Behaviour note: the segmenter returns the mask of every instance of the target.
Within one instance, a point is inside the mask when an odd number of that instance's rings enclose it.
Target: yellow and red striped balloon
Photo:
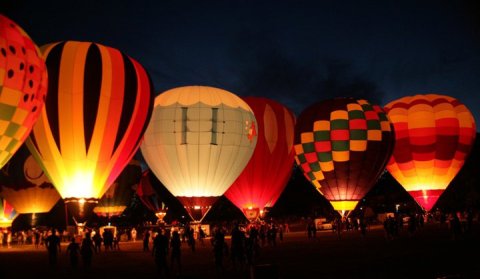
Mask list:
[[[153,88],[148,74],[140,64],[117,49],[90,42],[68,41],[46,45],[42,48],[49,73],[49,91],[44,108],[27,143],[33,155],[37,159],[64,200],[96,200],[102,196],[132,158],[138,147],[152,111],[153,95]]]
[[[38,118],[44,103],[45,95],[47,91],[47,73],[45,63],[38,48],[21,27],[3,15],[0,15],[0,168],[4,166],[27,138],[31,130],[33,125]]]
[[[393,154],[387,166],[388,170],[393,176],[425,210],[429,211],[462,167],[466,158],[470,151],[474,142],[476,134],[475,120],[467,107],[456,99],[445,95],[429,94],[404,97],[389,103],[385,107],[389,117],[394,126],[396,142]]]

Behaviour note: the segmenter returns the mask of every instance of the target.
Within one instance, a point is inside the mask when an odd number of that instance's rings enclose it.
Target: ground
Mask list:
[[[380,226],[371,228],[363,238],[359,232],[343,232],[340,239],[330,231],[323,231],[317,234],[317,239],[307,239],[305,232],[294,232],[286,234],[283,242],[279,241],[275,247],[263,247],[255,268],[238,271],[234,270],[229,260],[225,260],[227,268],[223,274],[216,272],[210,242],[206,240],[204,246],[197,242],[196,253],[192,252],[187,245],[183,243],[182,252],[183,268],[180,276],[170,276],[174,278],[480,278],[480,266],[478,262],[478,253],[480,246],[480,231],[477,225],[471,233],[462,235],[460,239],[454,240],[447,227],[436,224],[430,224],[411,236],[405,233],[392,240],[386,240],[383,230]],[[94,256],[93,264],[90,270],[85,270],[81,266],[74,270],[70,269],[64,245],[56,268],[51,268],[48,264],[48,257],[44,248],[36,249],[31,246],[8,248],[0,248],[0,278],[149,278],[161,278],[156,270],[151,253],[142,251],[142,243],[138,242],[121,242],[121,251],[103,252]]]

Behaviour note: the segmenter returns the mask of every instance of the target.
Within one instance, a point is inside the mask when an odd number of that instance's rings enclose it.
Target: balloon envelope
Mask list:
[[[148,74],[138,62],[116,49],[91,42],[67,41],[45,45],[43,49],[49,74],[49,93],[40,117],[33,129],[27,144],[33,155],[42,166],[66,203],[77,202],[89,208],[103,195],[131,159],[138,148],[143,133],[151,113],[152,97],[152,87]]]
[[[217,88],[202,86],[186,86],[167,91],[156,97],[152,117],[145,134],[141,149],[143,156],[153,172],[171,193],[180,200],[194,220],[198,221],[202,219],[211,206],[228,188],[239,175],[252,155],[257,139],[256,121],[253,112],[245,102],[235,95],[227,91]]]
[[[293,148],[295,117],[292,112],[282,105],[274,101],[265,98],[251,97],[242,98],[252,109],[255,115],[258,125],[258,137],[256,146],[252,157],[242,172],[225,194],[225,196],[243,212],[248,219],[252,220],[257,218],[265,207],[272,207],[275,203],[284,189],[292,173],[294,160],[294,152]]]
[[[45,63],[37,47],[21,27],[6,17],[0,14],[0,169],[4,165],[18,149],[27,138],[44,105],[45,95],[47,91],[47,72]]]
[[[6,200],[6,199],[0,197],[0,228],[6,228],[11,227],[12,223],[14,220],[18,215],[18,214],[15,210]]]
[[[475,122],[473,116],[466,106],[454,98],[445,95],[429,94],[404,97],[389,103],[385,107],[395,129],[396,144],[391,158],[387,166],[388,170],[397,181],[404,187],[423,209],[430,210],[461,168],[474,143],[476,132]]]
[[[296,162],[303,171],[305,176],[316,188],[332,204],[334,209],[341,212],[353,210],[360,199],[369,191],[383,171],[392,151],[394,136],[391,124],[382,108],[376,105],[372,105],[365,100],[358,100],[351,98],[338,98],[319,102],[311,106],[302,112],[296,123],[295,142]]]
[[[0,196],[6,198],[19,214],[38,213],[45,213],[50,211],[60,198],[60,195],[50,182],[42,169],[30,153],[25,145],[22,145],[9,162],[5,165],[0,174]]]
[[[160,222],[162,221],[168,209],[163,201],[160,191],[159,187],[152,183],[150,179],[151,171],[147,170],[143,172],[139,185],[138,185],[136,193],[143,204],[150,210],[155,213]]]

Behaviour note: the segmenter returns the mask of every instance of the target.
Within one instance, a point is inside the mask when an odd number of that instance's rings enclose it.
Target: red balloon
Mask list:
[[[248,97],[243,100],[250,106],[254,113],[258,124],[258,137],[257,144],[251,159],[243,171],[224,195],[241,210],[249,220],[258,218],[265,207],[272,207],[275,203],[284,189],[291,175],[294,161],[294,151],[293,147],[295,118],[294,114],[284,106],[274,101],[265,98],[253,97]]]

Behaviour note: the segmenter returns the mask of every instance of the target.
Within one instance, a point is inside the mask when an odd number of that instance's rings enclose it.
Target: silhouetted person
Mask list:
[[[153,242],[152,255],[154,256],[158,271],[160,275],[160,276],[165,275],[165,277],[169,277],[169,272],[167,263],[168,247],[169,247],[168,238],[165,236],[164,231],[160,231],[162,232],[158,233]]]
[[[60,246],[60,239],[56,234],[56,230],[52,228],[51,235],[46,238],[46,246],[48,251],[49,257],[49,262],[51,266],[56,265],[57,261],[57,256],[61,249]]]
[[[214,235],[212,239],[212,243],[214,252],[215,263],[217,271],[218,272],[219,271],[223,272],[224,271],[223,262],[223,254],[225,247],[224,234],[221,229],[217,228],[215,228],[214,233]]]
[[[180,274],[181,270],[181,243],[180,236],[178,232],[179,231],[174,231],[172,235],[171,242],[170,241],[171,249],[171,261],[172,271],[174,268],[174,264],[176,261],[178,269],[178,274]]]
[[[100,233],[96,233],[93,237],[93,239],[92,239],[94,243],[95,253],[99,253],[101,250],[102,237],[101,237]]]
[[[235,225],[231,233],[231,260],[235,270],[237,261],[239,262],[241,270],[243,268],[245,248],[245,236],[243,232],[239,229],[238,225]]]
[[[144,233],[143,244],[143,251],[149,251],[149,247],[150,233],[147,229]]]
[[[78,261],[80,250],[79,244],[75,242],[75,237],[72,237],[71,240],[70,244],[68,246],[66,251],[69,256],[71,265],[74,269],[75,268],[78,266]]]
[[[453,238],[454,240],[458,240],[461,234],[461,224],[458,215],[454,213],[451,220],[450,221],[451,229],[453,234]]]
[[[37,248],[39,248],[40,240],[40,233],[37,229],[34,234],[34,244],[35,248],[39,249]]]
[[[90,233],[87,233],[82,241],[80,252],[82,257],[83,264],[86,268],[91,266],[92,258],[95,249],[91,238]]]

